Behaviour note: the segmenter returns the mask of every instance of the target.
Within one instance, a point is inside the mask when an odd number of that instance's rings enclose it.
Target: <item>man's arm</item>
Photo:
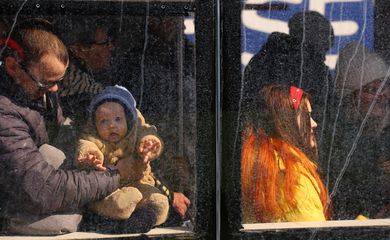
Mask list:
[[[171,192],[168,188],[168,187],[155,177],[153,176],[155,180],[155,187],[159,189],[160,191],[168,197],[170,204],[181,217],[184,218],[189,207],[191,203],[190,201],[183,193],[179,192]]]
[[[0,167],[2,170],[0,173],[0,183],[3,191],[7,192],[10,197],[10,206],[14,206],[20,211],[25,211],[42,214],[58,211],[66,211],[79,208],[88,202],[102,198],[119,187],[119,175],[118,171],[106,171],[102,172],[92,171],[69,171],[57,170],[46,162],[43,158],[30,134],[30,129],[26,122],[21,119],[17,114],[0,114]]]

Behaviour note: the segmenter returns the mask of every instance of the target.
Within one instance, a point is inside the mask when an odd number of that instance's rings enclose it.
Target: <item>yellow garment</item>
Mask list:
[[[363,215],[359,214],[355,219],[356,220],[368,220],[368,217],[367,217]]]
[[[294,199],[296,206],[293,208],[289,207],[282,191],[280,191],[280,199],[279,203],[285,214],[281,219],[276,219],[275,222],[288,222],[311,221],[325,221],[324,208],[321,201],[320,196],[320,189],[314,177],[305,169],[298,163],[296,171],[300,172],[300,176],[296,188]],[[279,157],[279,168],[284,171],[285,167],[283,161]]]
[[[283,210],[284,214],[280,219],[271,220],[271,222],[290,222],[313,221],[325,221],[324,208],[320,196],[320,189],[315,179],[302,165],[298,163],[296,169],[299,173],[300,176],[296,188],[295,195],[293,200],[296,204],[294,208],[291,208],[285,198],[283,191],[282,192],[283,187],[280,188],[279,196],[280,196],[278,203]],[[279,153],[275,152],[276,163],[281,171],[280,177],[279,181],[283,181],[285,167],[284,162],[278,154]],[[243,212],[243,221],[246,223],[253,223],[257,222],[255,217],[253,211],[249,212]],[[291,149],[293,155],[295,150]]]

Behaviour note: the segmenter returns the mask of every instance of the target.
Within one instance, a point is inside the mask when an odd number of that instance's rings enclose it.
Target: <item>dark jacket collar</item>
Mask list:
[[[1,80],[0,89],[0,94],[10,99],[10,100],[18,105],[25,107],[29,107],[29,105],[31,101],[27,95],[22,88],[14,82],[14,80],[9,77],[4,68],[5,67],[1,67],[0,70],[0,76]]]
[[[0,67],[0,82],[1,80],[0,89],[0,94],[10,99],[14,103],[22,107],[26,107],[31,109],[37,111],[47,119],[52,119],[53,117],[57,118],[56,115],[58,104],[56,100],[56,93],[46,93],[46,102],[44,98],[36,100],[32,100],[25,92],[22,87],[17,84],[9,77],[4,68],[5,67]]]

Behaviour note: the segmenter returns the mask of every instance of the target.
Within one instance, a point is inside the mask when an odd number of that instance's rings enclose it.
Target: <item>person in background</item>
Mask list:
[[[271,84],[283,84],[301,87],[312,96],[313,105],[316,109],[316,116],[322,116],[323,109],[327,101],[331,96],[333,80],[328,68],[325,64],[325,60],[326,52],[332,47],[334,40],[334,34],[332,26],[326,17],[315,11],[304,11],[295,14],[288,20],[289,34],[278,32],[271,33],[259,52],[251,59],[245,69],[245,75],[244,104],[251,105],[251,101],[257,96],[257,92],[264,86]]]
[[[68,48],[70,53],[70,61],[68,71],[64,77],[64,81],[60,83],[58,92],[60,101],[64,111],[64,115],[78,123],[86,122],[88,116],[85,111],[93,97],[104,89],[105,86],[113,85],[108,74],[110,69],[112,60],[112,52],[114,48],[112,40],[111,26],[105,18],[93,16],[73,16],[72,18],[64,19],[60,19],[64,22],[58,22],[57,25],[62,39]],[[72,30],[69,31],[70,26]]]
[[[263,88],[254,102],[256,111],[248,112],[247,120],[244,124],[241,164],[242,205],[244,222],[277,222],[300,221],[324,221],[330,218],[329,201],[327,190],[321,178],[317,168],[317,145],[314,132],[317,125],[311,116],[312,110],[310,99],[307,93],[300,88],[281,85],[270,85]]]
[[[389,67],[380,56],[360,43],[353,42],[346,45],[340,53],[336,68],[336,88],[338,108],[335,112],[333,127],[335,129],[327,163],[328,180],[336,219],[347,219],[364,218],[373,218],[387,202],[382,192],[387,187],[381,183],[385,172],[381,164],[389,159],[384,155],[388,144],[386,143],[389,129],[390,111],[389,112],[390,89],[388,81]]]
[[[49,23],[41,19],[30,19],[21,23],[13,30],[11,37],[0,41],[3,50],[1,58],[0,76],[2,84],[0,84],[0,165],[2,170],[0,174],[1,206],[2,230],[10,233],[38,235],[61,234],[76,231],[81,218],[80,209],[88,203],[103,198],[115,190],[120,186],[120,180],[125,180],[129,178],[124,162],[120,160],[117,165],[104,172],[98,171],[68,171],[58,169],[65,157],[61,151],[47,144],[49,140],[46,125],[48,121],[63,123],[59,106],[51,104],[53,95],[58,89],[58,84],[62,81],[69,63],[68,52],[61,40],[52,31]]]

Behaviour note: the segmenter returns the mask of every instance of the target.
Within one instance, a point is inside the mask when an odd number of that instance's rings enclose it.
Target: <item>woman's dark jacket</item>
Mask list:
[[[45,124],[45,118],[51,117],[41,103],[29,100],[22,89],[18,86],[1,69],[0,74],[0,172],[0,213],[5,214],[11,214],[15,212],[28,212],[34,214],[51,214],[57,212],[73,212],[87,203],[104,197],[119,187],[119,175],[117,171],[106,171],[102,172],[92,171],[72,171],[56,170],[44,160],[38,149],[43,144],[48,142],[48,135]]]

